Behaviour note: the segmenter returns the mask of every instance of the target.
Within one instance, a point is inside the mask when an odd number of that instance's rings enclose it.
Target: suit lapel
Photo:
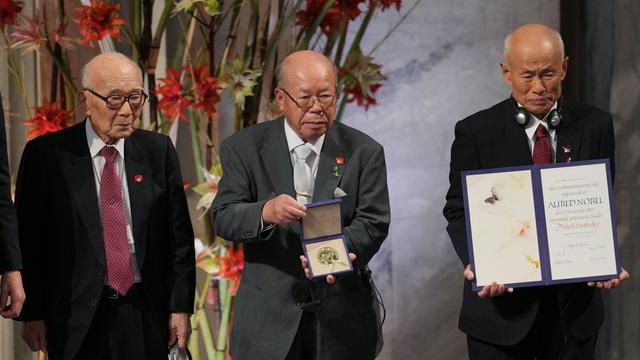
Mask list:
[[[133,236],[135,244],[136,255],[139,269],[143,268],[146,250],[147,226],[149,222],[148,216],[151,198],[151,186],[153,178],[152,171],[148,165],[148,160],[139,141],[134,132],[129,138],[125,139],[125,165],[131,213],[132,227]]]
[[[266,166],[266,170],[277,195],[283,194],[287,194],[295,198],[295,190],[293,180],[293,172],[290,155],[288,151],[287,141],[284,131],[284,118],[277,119],[279,120],[274,120],[274,124],[267,131],[265,135],[265,143],[260,152],[263,162]]]
[[[334,192],[340,181],[343,174],[343,170],[348,163],[350,155],[343,146],[339,133],[339,124],[334,124],[327,133],[325,138],[320,156],[318,168],[314,187],[313,202],[330,199],[334,198]],[[337,161],[340,157],[342,161]]]
[[[563,114],[563,118],[561,123],[556,130],[557,135],[556,152],[556,163],[569,162],[579,160],[577,156],[579,153],[582,135],[583,135],[583,129],[576,123],[572,117],[571,111],[565,108]]]
[[[529,147],[529,141],[523,127],[517,124],[514,119],[514,110],[510,106],[511,99],[509,99],[509,103],[505,103],[502,109],[502,116],[504,123],[503,132],[504,130],[505,147],[503,156],[505,156],[511,160],[512,166],[519,165],[529,165],[533,164],[531,151]]]
[[[92,160],[89,151],[85,129],[85,121],[75,126],[68,139],[59,150],[60,163],[71,193],[72,200],[85,227],[90,241],[101,264],[105,266],[104,246],[99,206]]]

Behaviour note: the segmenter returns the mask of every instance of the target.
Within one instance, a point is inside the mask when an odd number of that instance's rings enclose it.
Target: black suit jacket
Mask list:
[[[295,198],[292,167],[284,130],[284,119],[279,119],[247,128],[225,140],[221,148],[221,158],[223,174],[212,209],[217,233],[227,240],[244,242],[245,266],[235,306],[231,351],[236,359],[284,360],[294,339],[303,311],[297,304],[293,291],[295,284],[306,284],[316,291],[327,291],[328,295],[319,306],[317,315],[321,322],[323,339],[327,342],[334,359],[373,359],[379,336],[371,289],[367,277],[359,273],[338,276],[337,282],[329,288],[324,281],[313,282],[305,280],[298,256],[303,254],[300,242],[300,228],[297,223],[277,226],[269,232],[261,232],[261,210],[266,201],[280,194],[288,194]],[[342,202],[342,214],[343,230],[349,250],[357,255],[356,268],[365,266],[376,252],[387,235],[390,218],[383,147],[366,135],[343,124],[335,123],[326,134],[319,161],[313,197],[313,201],[332,199],[337,186],[347,193]],[[337,156],[344,157],[344,165],[337,165],[339,176],[333,176]]]
[[[16,200],[21,250],[23,255],[23,280],[27,297],[20,320],[45,320],[48,331],[48,351],[54,358],[72,358],[81,344],[92,320],[105,283],[106,269],[101,222],[92,161],[87,143],[84,122],[69,128],[39,137],[26,144],[17,179]],[[195,261],[193,235],[176,152],[168,136],[137,129],[125,142],[125,162],[136,254],[145,293],[157,316],[159,329],[166,329],[170,312],[193,312],[195,281]],[[136,175],[142,175],[142,182],[133,181]]]
[[[4,114],[4,109],[2,103],[1,93],[0,96],[0,275],[6,271],[11,270],[18,270],[22,267],[19,247],[18,243],[17,226],[15,211],[13,203],[11,199],[11,182],[8,161],[6,136]]]
[[[539,303],[544,291],[555,291],[567,327],[576,338],[581,339],[594,335],[598,330],[604,318],[603,304],[599,289],[590,288],[585,283],[557,286],[553,286],[550,290],[543,287],[521,288],[499,297],[481,299],[472,291],[470,281],[465,281],[463,302],[459,323],[460,329],[467,334],[482,340],[502,345],[512,345],[523,339],[528,332],[536,316]],[[513,99],[508,99],[492,107],[472,115],[456,124],[454,141],[451,149],[450,182],[444,214],[448,222],[447,230],[457,254],[464,267],[469,263],[467,239],[460,175],[461,170],[484,169],[532,164],[532,157],[525,131],[514,120]],[[609,158],[613,175],[615,169],[613,124],[611,115],[594,107],[564,100],[562,112],[563,118],[557,130],[557,143],[556,162]],[[561,150],[563,145],[569,145],[572,150],[569,154]]]

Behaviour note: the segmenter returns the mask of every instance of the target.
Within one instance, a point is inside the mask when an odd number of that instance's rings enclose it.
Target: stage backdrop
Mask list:
[[[559,29],[559,1],[514,2],[507,0],[473,1],[423,0],[397,31],[375,54],[389,80],[378,92],[379,105],[371,108],[366,113],[359,108],[352,107],[342,121],[369,134],[384,145],[389,179],[392,219],[390,235],[374,262],[374,274],[387,308],[387,319],[384,326],[385,346],[381,359],[408,359],[457,360],[466,359],[466,342],[457,325],[461,297],[463,268],[455,254],[445,230],[446,223],[442,214],[448,184],[449,156],[455,122],[481,109],[487,108],[509,96],[509,90],[503,82],[498,64],[502,55],[503,39],[512,30],[525,22],[539,22]],[[375,32],[383,34],[398,20],[395,13],[381,19],[376,19],[376,26],[370,30],[370,39],[376,39]],[[414,2],[406,0],[405,7]]]

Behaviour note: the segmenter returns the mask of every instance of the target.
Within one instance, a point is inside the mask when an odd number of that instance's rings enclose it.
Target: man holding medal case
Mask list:
[[[376,252],[387,235],[390,218],[383,147],[366,135],[345,125],[333,122],[338,94],[335,68],[328,58],[314,51],[298,51],[285,58],[277,69],[276,102],[285,117],[247,128],[225,140],[221,148],[222,177],[212,209],[217,234],[226,239],[244,243],[245,266],[235,305],[235,315],[231,338],[231,354],[237,359],[373,359],[379,350],[380,332],[377,316],[377,303],[373,296],[366,265]],[[318,242],[312,259],[306,259],[301,241],[302,221],[319,214],[324,213],[316,219],[326,219],[323,215],[333,215],[336,220],[323,223],[331,224],[326,243]],[[339,271],[352,266],[354,270],[313,280],[314,261],[330,263]],[[307,250],[314,244],[306,241]]]

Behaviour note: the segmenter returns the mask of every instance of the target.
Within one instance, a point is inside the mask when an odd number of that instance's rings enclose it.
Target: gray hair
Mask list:
[[[90,72],[90,65],[95,57],[87,63],[83,66],[82,66],[80,71],[81,85],[83,89],[90,89],[94,86]],[[133,64],[138,71],[140,76],[140,85],[142,89],[144,85],[143,82],[143,75],[141,70],[139,66],[131,59],[127,56],[121,53],[117,52],[110,52],[102,54],[114,58],[115,61],[119,61],[126,62]]]
[[[549,28],[553,35],[554,41],[555,39],[555,44],[561,53],[561,58],[564,59],[565,55],[565,47],[564,42],[559,32],[553,29]],[[506,36],[504,41],[503,58],[503,62],[508,63],[508,56],[507,56],[511,49],[512,36],[513,32]]]

